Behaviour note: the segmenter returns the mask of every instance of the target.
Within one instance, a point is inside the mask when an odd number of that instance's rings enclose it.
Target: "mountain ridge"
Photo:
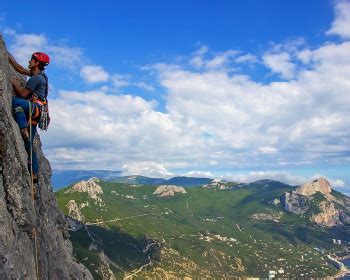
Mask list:
[[[108,267],[118,279],[132,275],[141,278],[149,277],[157,279],[172,277],[267,277],[269,270],[284,271],[279,277],[300,277],[300,273],[307,277],[324,277],[334,275],[337,270],[327,262],[327,254],[346,254],[350,240],[349,229],[344,227],[320,227],[311,221],[307,215],[298,215],[284,211],[280,198],[284,193],[293,191],[297,187],[270,180],[247,184],[241,188],[238,183],[230,185],[218,180],[206,185],[190,188],[164,196],[159,196],[156,191],[159,186],[141,185],[96,181],[103,191],[98,196],[102,203],[91,198],[88,193],[75,194],[69,191],[73,186],[57,192],[58,201],[65,214],[69,214],[68,206],[73,200],[84,218],[83,225],[71,233],[76,256],[88,267],[102,267],[107,271],[107,264],[98,257],[102,251],[110,259]],[[136,246],[130,251],[125,249],[123,238]],[[147,254],[148,246],[155,246],[152,256]],[[333,245],[332,239],[342,240],[342,245]],[[84,261],[88,253],[97,256]],[[172,190],[173,186],[165,185],[165,191]],[[341,194],[334,192],[333,196],[344,197]],[[95,272],[94,277],[101,277],[101,273]],[[96,239],[98,243],[91,239],[88,232]],[[132,250],[134,259],[129,259]],[[123,262],[129,260],[129,266]],[[143,243],[139,240],[148,240]]]

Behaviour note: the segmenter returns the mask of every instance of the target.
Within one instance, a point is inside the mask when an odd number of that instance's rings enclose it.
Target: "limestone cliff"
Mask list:
[[[316,194],[314,193],[319,192],[325,194],[330,194],[331,192],[331,186],[330,184],[325,178],[321,177],[311,182],[309,182],[296,189],[295,192],[301,195],[302,195],[306,196]]]
[[[289,212],[301,215],[306,215],[310,217],[310,220],[318,225],[327,227],[342,226],[350,223],[350,198],[343,195],[335,197],[332,193],[331,185],[326,179],[322,177],[303,185],[290,192],[286,192],[281,198],[281,202],[284,209]]]
[[[187,191],[182,187],[174,185],[162,185],[158,187],[157,187],[155,191],[154,190],[153,195],[156,195],[160,197],[174,197],[175,193],[187,193]]]
[[[27,168],[27,156],[17,124],[12,117],[11,98],[13,92],[9,77],[16,75],[24,85],[25,79],[14,72],[9,64],[4,42],[0,34],[0,279],[36,279],[34,241],[32,231],[35,227],[37,234],[38,262],[39,274],[40,279],[92,279],[90,272],[83,266],[75,262],[72,255],[72,247],[67,234],[67,226],[63,214],[59,211],[50,182],[51,178],[51,168],[41,149],[41,143],[38,135],[34,142],[34,147],[37,152],[40,167],[39,182],[37,186],[38,198],[33,206],[31,195],[30,178]]]

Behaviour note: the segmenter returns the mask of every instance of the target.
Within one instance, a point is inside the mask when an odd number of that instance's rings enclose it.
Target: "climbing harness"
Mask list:
[[[43,72],[39,74],[45,79],[46,85],[45,92],[45,96],[44,98],[40,98],[36,91],[33,91],[31,98],[29,100],[33,102],[33,106],[35,102],[37,104],[40,106],[34,108],[34,114],[32,117],[32,122],[34,125],[38,125],[38,127],[42,130],[46,131],[48,128],[50,121],[48,103],[47,99],[48,93],[48,79],[47,75]]]
[[[29,103],[29,131],[30,151],[30,163],[29,161],[30,167],[31,186],[32,196],[32,203],[35,210],[35,190],[33,176],[33,155],[32,126],[32,106],[30,101],[28,101]],[[36,278],[40,280],[39,271],[38,253],[37,234],[35,225],[32,232],[34,239],[35,258],[35,262]]]
[[[34,109],[33,115],[32,118],[32,124],[34,125],[38,125],[38,127],[42,130],[46,131],[48,128],[50,121],[49,113],[48,104],[47,100],[42,100],[34,93],[30,101],[33,101],[33,106],[35,102],[37,104],[40,106],[34,106]]]

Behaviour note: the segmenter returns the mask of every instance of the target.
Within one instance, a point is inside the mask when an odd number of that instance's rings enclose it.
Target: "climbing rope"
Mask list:
[[[32,105],[30,101],[28,101],[29,105],[29,131],[30,151],[30,173],[31,181],[32,199],[32,203],[35,210],[35,192],[33,176],[33,152],[32,133]],[[38,253],[37,236],[36,228],[34,225],[33,231],[32,233],[34,238],[35,256],[35,261],[36,279],[40,280],[39,271]]]

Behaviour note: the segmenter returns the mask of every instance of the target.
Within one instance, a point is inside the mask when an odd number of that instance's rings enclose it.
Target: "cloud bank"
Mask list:
[[[133,94],[116,94],[116,90],[133,86],[152,91],[155,87],[139,81],[134,81],[132,75],[108,73],[102,66],[79,62],[81,79],[89,84],[102,83],[104,87],[89,91],[67,90],[57,90],[58,97],[50,101],[52,123],[49,132],[43,135],[47,153],[55,168],[107,168],[123,170],[127,173],[137,173],[145,175],[166,177],[188,170],[189,174],[213,174],[211,170],[225,170],[246,167],[264,167],[267,171],[273,167],[315,165],[350,164],[350,55],[349,31],[345,27],[350,19],[349,3],[340,2],[335,5],[335,19],[326,33],[324,43],[317,46],[308,46],[303,38],[293,39],[267,46],[265,51],[258,53],[239,51],[231,49],[221,52],[212,51],[208,46],[202,46],[179,63],[175,58],[173,63],[158,62],[142,68],[144,73],[160,91],[164,102],[164,109],[158,109],[158,101]],[[80,49],[60,44],[55,46],[44,35],[28,34],[18,34],[11,48],[14,54],[22,60],[27,59],[29,53],[37,49],[50,50],[57,59],[68,49],[79,59],[84,56]],[[281,178],[286,182],[295,184],[306,179],[281,172],[277,174],[270,172],[249,174],[237,178],[243,181],[264,177]],[[255,67],[263,69],[264,77],[256,79]],[[336,178],[331,181],[340,188],[344,182]],[[329,41],[328,35],[338,35],[341,40]],[[74,67],[74,63],[61,61],[62,65]]]

